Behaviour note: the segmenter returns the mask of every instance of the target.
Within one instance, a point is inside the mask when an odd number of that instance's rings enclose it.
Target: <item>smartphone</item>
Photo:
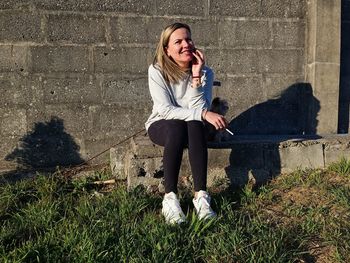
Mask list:
[[[195,56],[193,56],[192,63],[195,64],[197,63],[197,58],[196,60]],[[193,51],[192,52],[197,54],[197,51],[195,47],[193,47]]]

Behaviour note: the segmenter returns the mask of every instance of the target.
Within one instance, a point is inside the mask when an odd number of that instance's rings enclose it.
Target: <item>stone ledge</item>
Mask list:
[[[235,136],[233,141],[218,143],[209,143],[208,148],[208,187],[216,186],[228,182],[231,184],[241,186],[245,184],[249,181],[260,184],[281,173],[291,172],[298,169],[317,168],[325,168],[331,163],[339,160],[341,157],[350,158],[350,136],[346,135],[328,135],[326,136]],[[111,160],[111,167],[115,176],[121,179],[127,179],[129,189],[133,188],[140,184],[145,186],[150,189],[157,189],[163,192],[162,182],[163,178],[162,157],[163,148],[152,143],[147,136],[139,136],[130,140],[130,146],[127,152],[121,152],[121,148],[112,148],[110,152]],[[191,182],[191,172],[189,163],[187,150],[184,151],[182,166],[180,172],[180,177],[185,178],[185,181]]]

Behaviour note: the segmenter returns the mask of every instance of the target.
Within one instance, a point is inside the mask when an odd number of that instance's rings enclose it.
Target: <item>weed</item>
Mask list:
[[[348,160],[344,157],[343,156],[339,162],[332,163],[328,168],[328,170],[336,173],[339,175],[346,176],[350,175],[350,160]]]

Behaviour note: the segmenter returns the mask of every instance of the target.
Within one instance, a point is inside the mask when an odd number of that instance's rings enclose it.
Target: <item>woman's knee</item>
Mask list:
[[[204,123],[202,121],[198,121],[194,120],[192,121],[188,121],[187,123],[188,129],[196,129],[205,131],[204,130]]]
[[[187,123],[188,135],[189,138],[194,136],[195,137],[200,137],[204,136],[206,131],[205,132],[205,127],[203,123],[204,122],[198,121],[190,121]]]
[[[187,144],[187,136],[188,138],[187,130],[187,126],[185,121],[179,120],[167,120],[167,140],[171,143],[176,143]]]

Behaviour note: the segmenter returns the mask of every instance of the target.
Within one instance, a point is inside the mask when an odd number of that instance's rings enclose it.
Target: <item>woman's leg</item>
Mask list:
[[[196,193],[201,190],[206,191],[207,179],[207,166],[208,160],[207,143],[205,131],[205,127],[201,121],[187,121],[188,139],[188,143],[189,159],[193,176],[194,184],[194,189]]]
[[[189,158],[194,181],[195,197],[193,200],[193,202],[197,215],[200,220],[205,219],[210,219],[216,217],[216,214],[210,206],[211,198],[208,192],[206,192],[207,176],[207,170],[208,156],[206,135],[206,131],[204,126],[202,122],[196,121],[191,121],[186,125],[188,126],[189,154]]]
[[[187,136],[187,126],[185,121],[179,120],[161,120],[154,123],[150,126],[148,130],[148,134],[150,138],[154,143],[164,147],[163,159],[164,175],[164,184],[166,193],[172,192],[177,193],[177,189],[178,179],[182,158],[183,150],[186,146],[188,142]]]

